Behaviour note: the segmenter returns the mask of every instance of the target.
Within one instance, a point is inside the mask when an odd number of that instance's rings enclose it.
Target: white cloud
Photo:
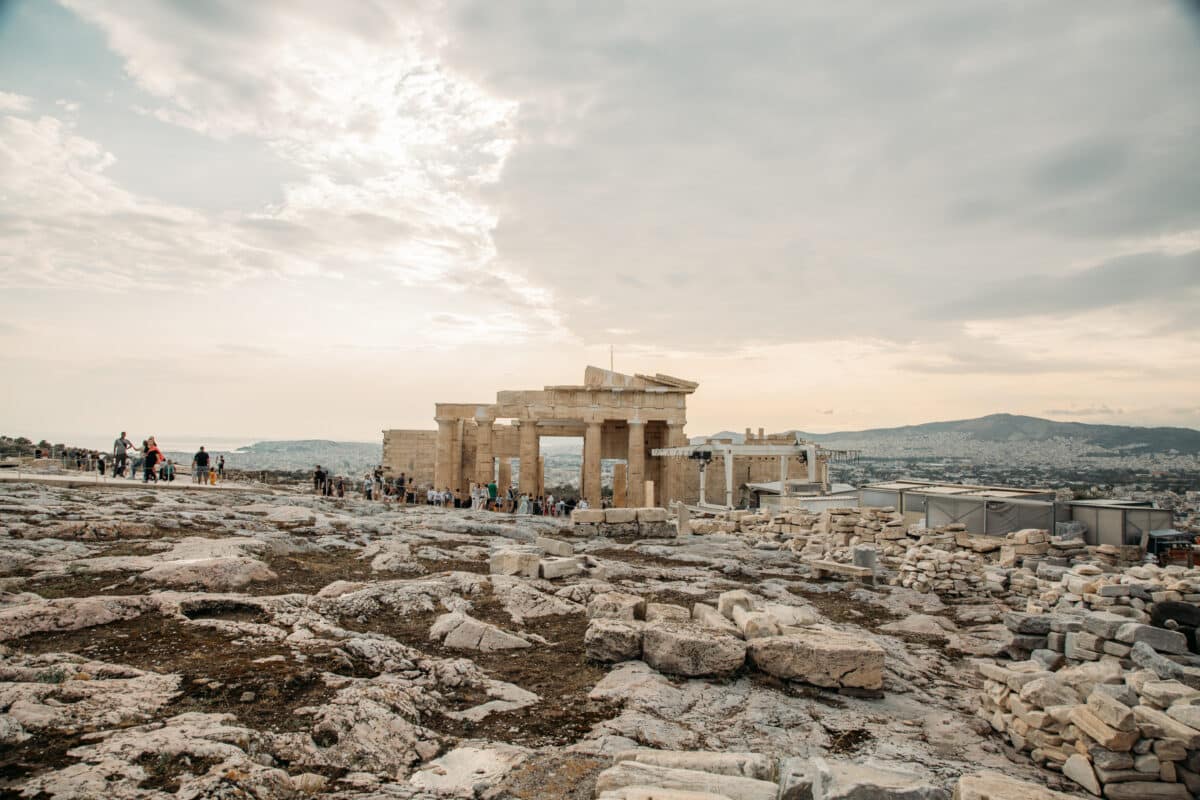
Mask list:
[[[27,111],[31,106],[33,100],[29,97],[12,93],[0,91],[0,112],[20,112]]]
[[[429,16],[411,8],[402,14],[380,4],[338,9],[326,3],[257,3],[252,6],[190,8],[141,1],[99,5],[68,0],[67,5],[104,30],[134,80],[163,104],[147,111],[159,119],[219,138],[254,136],[304,172],[304,180],[285,186],[284,201],[240,221],[239,236],[261,249],[261,262],[295,271],[319,270],[339,274],[376,270],[408,282],[441,281],[455,275],[485,269],[496,255],[491,237],[496,215],[476,197],[479,187],[497,180],[513,144],[516,103],[491,97],[475,84],[445,71],[437,61],[437,33]]]

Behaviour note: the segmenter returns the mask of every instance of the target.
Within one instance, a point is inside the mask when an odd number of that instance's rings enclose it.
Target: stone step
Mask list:
[[[652,787],[668,790],[706,793],[731,800],[777,800],[778,786],[775,782],[737,776],[723,775],[698,770],[673,768],[641,763],[637,761],[622,761],[600,773],[597,779],[597,795],[604,798],[606,792],[618,792],[625,789]],[[658,797],[655,795],[643,795],[647,797]]]
[[[774,781],[776,772],[774,760],[759,754],[743,752],[673,751],[640,748],[619,752],[614,760],[618,763],[632,761],[656,766],[699,771],[715,774],[745,777],[765,781]]]

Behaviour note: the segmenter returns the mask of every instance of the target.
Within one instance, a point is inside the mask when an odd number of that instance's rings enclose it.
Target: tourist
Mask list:
[[[372,476],[368,474],[364,476],[363,487],[363,494],[366,500],[373,500],[373,492],[374,482]]]
[[[589,507],[588,501],[584,498],[580,498],[575,507],[579,509],[587,510]]]
[[[143,482],[147,483],[151,481],[158,482],[158,477],[156,471],[157,464],[162,457],[162,453],[157,444],[155,439],[152,435],[144,442],[143,451]]]
[[[104,477],[106,465],[102,453],[97,460],[97,466],[98,472],[100,477]]]
[[[324,472],[319,464],[317,464],[313,474],[313,481],[314,493],[321,494],[325,477]]]
[[[192,463],[193,482],[202,484],[207,481],[209,464],[209,455],[205,450],[205,446],[200,446],[198,452],[194,455]]]
[[[344,478],[339,476],[336,483],[336,496],[339,498],[345,498],[345,485]]]
[[[112,454],[114,458],[113,469],[113,475],[115,476],[119,474],[123,476],[128,455],[128,451],[132,446],[132,442],[128,440],[126,432],[122,431],[119,437],[114,441]]]
[[[215,466],[210,465],[208,473],[209,485],[214,486],[217,484],[217,472]]]
[[[491,480],[487,486],[489,510],[495,510],[495,505],[498,492],[498,487],[494,480]]]
[[[446,487],[441,494],[441,504],[443,508],[450,508],[453,504],[453,494],[448,486]]]
[[[224,455],[219,456],[217,470],[218,468],[218,477],[222,480],[224,480],[225,474],[225,460]]]
[[[407,490],[407,480],[405,472],[401,472],[399,476],[396,480],[397,487],[401,504],[407,504],[408,499]]]
[[[521,493],[518,501],[517,514],[526,515],[530,513],[529,499],[527,493]]]

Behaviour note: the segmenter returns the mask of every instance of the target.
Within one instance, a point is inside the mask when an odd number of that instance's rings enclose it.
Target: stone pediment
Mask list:
[[[587,388],[593,389],[614,388],[646,391],[651,390],[691,393],[698,387],[698,383],[659,373],[653,375],[639,374],[629,375],[608,370],[594,366],[588,366],[585,371],[584,384]]]

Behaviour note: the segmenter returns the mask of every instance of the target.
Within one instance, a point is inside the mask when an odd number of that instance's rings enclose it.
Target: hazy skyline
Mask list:
[[[375,441],[381,428],[432,427],[434,401],[491,402],[497,390],[580,382],[587,363],[633,372],[663,372],[701,382],[689,405],[689,433],[746,428],[844,430],[1011,412],[1090,422],[1200,427],[1200,62],[1200,23],[1194,2],[1049,0],[1004,4],[919,0],[899,5],[862,2],[582,4],[459,2],[16,2],[0,3],[0,432],[41,437],[53,432],[209,434],[234,439],[324,438]]]

